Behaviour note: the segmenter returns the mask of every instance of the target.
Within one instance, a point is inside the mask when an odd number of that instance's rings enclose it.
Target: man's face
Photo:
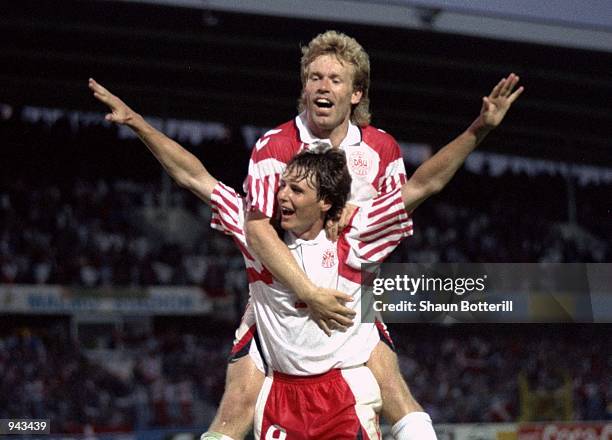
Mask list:
[[[322,55],[314,59],[308,67],[306,81],[303,91],[303,97],[306,110],[309,128],[319,137],[330,137],[334,130],[348,123],[350,119],[352,105],[358,104],[363,92],[353,90],[354,66],[346,62],[341,62],[335,55]]]
[[[310,178],[303,178],[299,179],[294,169],[284,175],[281,180],[279,189],[277,193],[277,200],[281,215],[281,227],[292,232],[300,238],[308,240],[315,238],[323,227],[324,218],[331,205],[322,200],[318,200],[316,182],[312,182]]]

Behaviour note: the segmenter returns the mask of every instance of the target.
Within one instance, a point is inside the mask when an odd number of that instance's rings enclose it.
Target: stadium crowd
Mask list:
[[[77,181],[65,190],[56,185],[36,186],[17,180],[0,190],[0,282],[16,284],[53,284],[95,286],[200,285],[216,295],[232,291],[236,277],[227,274],[241,271],[242,261],[233,244],[208,228],[210,209],[176,187],[169,192],[167,205],[161,202],[163,191],[160,183],[141,183],[124,180]],[[527,186],[527,176],[506,176],[495,179],[466,174],[464,189],[452,188],[449,195],[441,195],[440,200],[424,206],[414,215],[415,234],[394,253],[394,262],[612,262],[612,246],[601,234],[611,234],[605,221],[589,215],[582,227],[557,218],[564,218],[552,212],[550,205],[508,196],[501,188]],[[471,194],[484,189],[491,193],[477,197],[480,207],[468,202],[460,204],[452,201],[454,193]],[[547,197],[555,198],[555,179],[532,178],[528,185],[550,189]],[[176,220],[190,226],[173,234],[163,232]],[[603,193],[611,188],[601,187]]]
[[[103,352],[107,359],[114,352],[119,358],[110,364],[98,359],[78,341],[69,337],[66,327],[59,324],[47,330],[16,329],[0,337],[0,418],[45,418],[53,420],[53,432],[80,433],[88,424],[97,432],[115,432],[154,427],[183,426],[202,426],[207,422],[223,392],[225,364],[225,353],[220,352],[219,343],[226,347],[231,343],[230,332],[225,332],[225,338],[215,335],[197,336],[166,331],[163,335],[148,334],[135,336],[119,333],[113,335],[114,348]]]
[[[88,424],[97,432],[124,431],[157,427],[204,427],[223,391],[225,354],[219,351],[219,345],[229,348],[231,329],[217,334],[193,334],[174,331],[156,332],[145,335],[114,334],[114,351],[121,354],[122,361],[112,366],[95,360],[82,344],[70,338],[60,324],[49,330],[19,328],[0,337],[0,418],[30,417],[51,418],[54,432],[82,432]],[[570,379],[572,418],[576,420],[612,420],[612,382],[608,374],[612,364],[606,332],[583,326],[539,325],[536,330],[542,337],[533,339],[534,325],[512,327],[496,325],[490,332],[485,326],[453,326],[448,328],[421,324],[396,327],[394,336],[400,348],[400,365],[414,393],[436,423],[515,422],[520,418],[519,375],[528,376],[533,392],[554,391],[562,385],[555,380],[557,372]],[[564,339],[562,351],[555,348],[559,337]]]

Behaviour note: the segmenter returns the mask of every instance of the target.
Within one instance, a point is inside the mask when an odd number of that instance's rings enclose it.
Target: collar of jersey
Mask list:
[[[297,126],[301,142],[307,145],[313,144],[317,142],[323,142],[331,145],[330,139],[321,139],[314,136],[307,127],[305,111],[303,112],[295,118],[296,126]],[[349,125],[346,137],[341,141],[340,148],[351,145],[358,145],[361,141],[361,130],[349,120]]]
[[[327,241],[326,234],[323,228],[318,235],[314,239],[310,240],[306,240],[298,238],[289,230],[285,235],[285,240],[286,244],[289,249],[295,249],[301,246],[312,246],[317,245],[325,241]]]

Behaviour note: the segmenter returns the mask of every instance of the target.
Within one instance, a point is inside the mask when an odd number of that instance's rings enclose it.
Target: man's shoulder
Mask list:
[[[397,142],[393,136],[383,130],[370,125],[365,127],[361,127],[362,137],[363,142],[375,149],[378,150],[397,146]]]
[[[273,129],[269,130],[260,137],[260,140],[269,139],[269,142],[287,142],[299,144],[299,134],[294,120],[290,120],[278,126]]]
[[[252,157],[257,161],[270,158],[274,158],[286,162],[298,151],[301,146],[297,129],[293,120],[284,123],[273,129],[269,130],[258,139],[253,149]]]

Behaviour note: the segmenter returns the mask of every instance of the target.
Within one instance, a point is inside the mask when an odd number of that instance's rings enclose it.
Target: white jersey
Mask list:
[[[356,210],[350,223],[336,243],[328,241],[323,230],[314,240],[300,240],[290,233],[285,233],[285,241],[297,262],[310,279],[316,280],[318,286],[335,289],[353,296],[354,300],[346,305],[356,311],[355,324],[345,332],[333,332],[331,337],[326,336],[311,318],[305,304],[300,303],[296,295],[274,279],[266,269],[249,253],[244,233],[246,202],[232,189],[219,182],[214,191],[211,200],[213,212],[211,226],[232,236],[242,252],[246,262],[252,303],[254,310],[261,351],[265,361],[273,370],[292,375],[312,375],[324,373],[334,368],[345,368],[363,364],[367,361],[373,349],[380,339],[375,323],[361,323],[361,301],[360,288],[362,263],[380,262],[392,252],[402,239],[412,234],[412,223],[404,208],[399,188],[384,195],[371,200]]]

